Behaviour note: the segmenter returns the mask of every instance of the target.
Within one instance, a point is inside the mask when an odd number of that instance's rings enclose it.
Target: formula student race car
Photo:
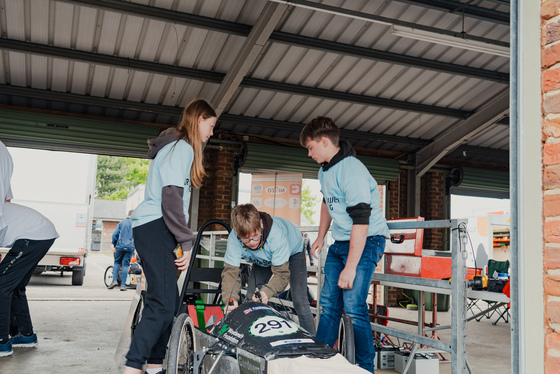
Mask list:
[[[179,367],[168,361],[168,372],[173,373],[177,372],[197,374],[202,373],[225,373],[229,374],[262,373],[322,373],[366,373],[368,372],[350,363],[334,349],[316,339],[292,321],[287,319],[274,309],[262,303],[247,302],[242,304],[211,327],[210,332],[206,333],[195,326],[191,318],[185,315],[182,328],[185,337],[182,349],[183,357]]]
[[[221,269],[198,266],[195,263],[200,251],[201,236],[205,228],[211,225],[221,225],[230,233],[230,228],[225,222],[218,220],[211,220],[201,226],[194,245],[190,265],[185,275],[185,280],[181,289],[180,304],[177,311],[167,349],[166,372],[170,374],[181,373],[195,374],[206,373],[242,374],[255,373],[293,373],[348,374],[368,372],[352,364],[354,359],[354,346],[353,329],[350,317],[343,315],[338,340],[338,349],[343,355],[315,338],[290,319],[288,313],[282,314],[283,300],[278,300],[282,307],[277,310],[272,307],[274,298],[268,305],[251,301],[243,303],[224,317],[221,299]]]

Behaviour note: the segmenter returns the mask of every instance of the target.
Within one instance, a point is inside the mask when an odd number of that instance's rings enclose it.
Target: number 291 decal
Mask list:
[[[299,331],[299,327],[294,323],[284,319],[274,316],[265,316],[255,321],[252,325],[250,331],[251,335],[259,337],[268,337],[275,336],[292,334]]]

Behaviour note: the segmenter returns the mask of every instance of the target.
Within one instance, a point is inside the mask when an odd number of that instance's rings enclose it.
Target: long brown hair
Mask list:
[[[199,118],[207,119],[213,117],[217,117],[216,113],[212,107],[203,99],[195,99],[189,103],[183,111],[182,118],[177,128],[179,134],[179,138],[183,138],[192,146],[194,153],[194,158],[191,170],[191,181],[194,188],[201,188],[203,177],[206,175],[203,164],[203,150],[198,125]]]

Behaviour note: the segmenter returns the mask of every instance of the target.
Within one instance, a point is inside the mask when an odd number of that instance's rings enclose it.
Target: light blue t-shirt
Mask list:
[[[252,250],[245,248],[241,242],[237,237],[237,233],[232,230],[228,238],[227,248],[225,256],[225,262],[232,266],[239,267],[242,259],[250,263],[253,263],[263,267],[280,266],[287,262],[291,256],[303,250],[303,238],[301,233],[297,227],[292,223],[280,217],[272,217],[273,221],[271,229],[263,248],[258,250]]]
[[[132,221],[132,227],[136,227],[147,223],[162,217],[162,189],[166,186],[176,186],[184,188],[183,197],[183,210],[187,223],[189,218],[189,207],[191,192],[191,168],[194,157],[194,153],[192,148],[186,141],[181,139],[177,142],[173,141],[162,148],[157,154],[150,164],[146,185],[144,201],[134,210],[131,217]]]
[[[332,235],[335,240],[349,242],[353,221],[346,209],[361,203],[369,204],[372,209],[369,220],[368,236],[380,235],[389,238],[389,230],[380,208],[380,197],[377,183],[362,162],[352,155],[341,160],[326,171],[320,168],[318,176],[325,202],[332,220]]]

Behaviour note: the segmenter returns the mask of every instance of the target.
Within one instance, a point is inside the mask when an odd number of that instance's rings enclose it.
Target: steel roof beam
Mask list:
[[[180,116],[182,112],[182,108],[136,102],[126,102],[126,101],[73,94],[6,85],[0,85],[0,94],[11,95],[35,99],[40,99],[52,101],[59,101],[71,103],[123,110],[127,110],[175,116]],[[241,116],[224,113],[219,117],[217,130],[220,128],[219,123],[229,123],[239,125],[257,126],[261,128],[293,131],[299,133],[303,128],[305,124]],[[410,145],[414,145],[419,147],[427,145],[428,141],[420,139],[398,136],[355,131],[341,129],[341,134],[345,137],[351,139]]]
[[[318,39],[283,32],[275,31],[270,35],[270,40],[290,45],[307,47],[312,49],[349,55],[370,60],[381,61],[407,66],[423,68],[429,70],[506,83],[509,83],[509,74],[436,61],[378,50]],[[220,32],[247,37],[252,27],[247,25],[169,10],[118,0],[56,0],[69,3],[82,5],[144,17],[161,21],[168,22]]]
[[[68,103],[78,104],[123,110],[137,111],[149,113],[176,116],[181,116],[182,112],[181,108],[162,105],[149,104],[138,102],[134,102],[97,97],[45,90],[22,87],[0,84],[0,94],[17,96],[34,99],[41,99],[51,101],[56,101]]]
[[[246,87],[267,89],[305,96],[319,97],[319,98],[343,101],[387,108],[437,115],[459,118],[467,118],[471,113],[466,111],[442,107],[431,106],[423,104],[411,103],[381,98],[328,90],[295,85],[286,83],[274,82],[251,78],[245,78],[241,85]]]
[[[500,157],[504,158],[509,159],[509,150],[498,149],[494,148],[489,148],[477,146],[461,145],[451,152],[456,151],[461,153],[463,152],[468,153],[472,153],[480,156],[481,155],[495,157]]]
[[[409,4],[416,6],[428,8],[450,13],[455,14],[460,16],[464,15],[465,16],[506,25],[510,25],[510,14],[508,13],[502,12],[487,8],[472,5],[455,1],[445,0],[396,0],[396,1]]]
[[[433,142],[421,149],[416,154],[416,177],[420,177],[424,174],[443,157],[469,139],[509,114],[509,90],[506,90],[491,100],[483,106],[476,112],[468,118],[460,122],[435,138]]]
[[[275,120],[241,116],[228,114],[224,114],[220,117],[219,122],[228,123],[238,125],[249,125],[261,128],[293,131],[292,132],[299,134],[305,125],[300,123],[280,121]],[[411,145],[419,147],[423,147],[429,143],[429,141],[421,139],[401,136],[380,134],[375,133],[363,132],[352,130],[340,129],[341,136],[346,139],[363,140],[382,143],[387,143]],[[254,135],[260,135],[255,131],[250,131],[249,134]]]
[[[414,28],[441,34],[453,34],[450,30],[433,27],[418,23],[414,23],[402,20],[354,10],[338,6],[334,6],[307,0],[268,0],[278,2],[294,6],[337,15],[364,21],[390,26],[394,25]],[[486,8],[480,8],[483,9],[476,13],[480,13],[476,18],[495,23],[509,25],[509,14],[505,13],[492,11],[501,17],[495,16],[491,18],[480,15],[488,9]],[[485,42],[490,44],[503,45],[509,46],[510,43],[469,34],[464,34],[463,38]],[[440,7],[436,8],[434,5],[434,9],[450,12],[447,8]],[[455,1],[451,7],[455,12],[457,9]],[[465,12],[465,16],[469,15]],[[506,24],[503,20],[507,20]],[[457,3],[463,5],[462,3]]]
[[[397,64],[399,65],[418,68],[468,77],[498,82],[499,83],[509,84],[509,74],[495,71],[481,69],[410,56],[362,47],[356,46],[291,34],[275,31],[271,37],[274,41],[290,45],[297,45],[332,53],[338,53],[359,58]]]
[[[223,78],[224,74],[171,65],[163,64],[119,57],[103,54],[88,52],[78,50],[21,41],[12,39],[0,38],[0,49],[3,49],[35,54],[61,58],[88,63],[96,63],[108,66],[112,66],[166,75],[200,80],[219,84]]]
[[[288,8],[288,6],[281,4],[268,2],[265,6],[258,19],[245,41],[241,50],[235,59],[217,91],[211,101],[212,105],[215,110],[218,118],[227,106],[247,73],[252,66],[264,47],[270,36]]]
[[[159,64],[124,58],[43,45],[0,38],[0,49],[12,50],[63,58],[90,63],[96,63],[111,66],[115,66],[171,76],[175,76],[221,84],[225,76],[224,74],[187,68],[181,68],[171,65]],[[442,107],[393,100],[381,98],[315,88],[251,78],[244,78],[240,85],[244,87],[257,88],[328,99],[345,101],[362,104],[430,114],[460,118],[467,118],[470,112]]]

